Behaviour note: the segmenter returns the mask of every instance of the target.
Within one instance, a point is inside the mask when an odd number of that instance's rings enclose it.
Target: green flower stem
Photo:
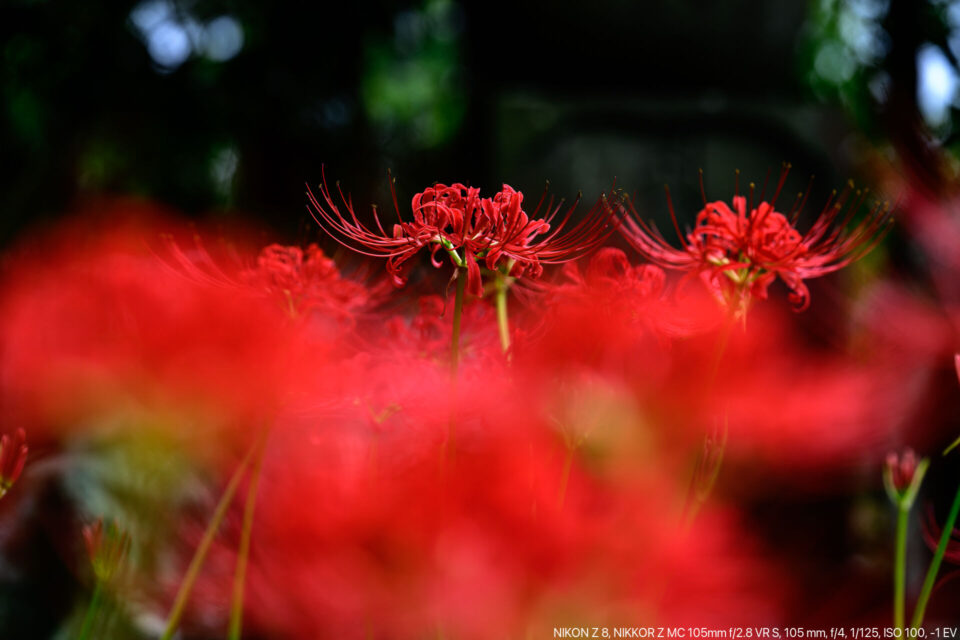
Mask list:
[[[440,244],[447,252],[451,259],[458,268],[466,268],[466,262],[459,255],[452,244],[447,238],[440,237],[430,241],[432,242]]]
[[[103,581],[97,578],[90,602],[77,640],[87,640],[90,636],[92,630],[101,604],[103,589]]]
[[[458,383],[458,371],[460,355],[460,339],[462,312],[466,286],[467,274],[465,269],[458,269],[456,276],[456,290],[454,308],[451,348],[451,393],[456,398]],[[451,406],[448,422],[447,436],[441,449],[441,462],[445,463],[448,457],[452,457],[455,447],[456,418],[455,411]]]
[[[960,445],[960,437],[959,437],[955,440],[944,450],[943,455],[945,456],[950,453],[953,449]]]
[[[894,628],[903,629],[905,620],[905,597],[907,536],[910,508],[910,504],[900,503],[898,507],[898,511],[895,547],[894,588]]]
[[[708,379],[705,388],[708,393],[713,391],[714,386],[736,322],[736,317],[729,313],[725,315],[720,335],[718,339],[710,366]]]
[[[467,281],[467,273],[463,270],[459,270],[456,276],[456,288],[453,320],[451,350],[451,365],[454,378],[457,376],[460,354],[460,344],[461,324],[463,305]]]
[[[160,640],[169,640],[173,637],[182,616],[192,588],[197,578],[214,539],[236,492],[243,475],[250,463],[257,445],[250,449],[230,480],[217,506],[201,541],[196,550],[178,591],[163,634]]]
[[[242,620],[244,605],[245,583],[246,572],[248,563],[253,521],[266,442],[269,431],[265,428],[257,444],[256,462],[251,473],[244,513],[243,525],[235,572],[228,639],[233,640],[240,640],[242,629]]]
[[[912,629],[918,629],[922,624],[928,602],[935,584],[936,578],[959,513],[960,513],[960,487],[958,487],[951,509],[944,525],[942,534],[939,543],[929,567],[912,619]]]
[[[714,461],[707,461],[707,448],[701,450],[698,454],[690,484],[681,513],[681,519],[686,527],[690,527],[703,504],[707,501],[719,475],[727,439],[727,411],[723,409],[723,437],[718,456]],[[720,368],[736,323],[736,315],[729,311],[724,319],[710,366],[706,383],[704,388],[708,394],[713,391]],[[704,474],[704,465],[711,465],[710,469]],[[712,442],[711,436],[707,436],[705,444]],[[708,480],[705,484],[701,483],[704,479]]]
[[[511,345],[511,341],[508,315],[507,296],[510,285],[508,276],[502,272],[498,271],[496,275],[496,305],[498,325],[501,344],[504,354],[508,354]]]

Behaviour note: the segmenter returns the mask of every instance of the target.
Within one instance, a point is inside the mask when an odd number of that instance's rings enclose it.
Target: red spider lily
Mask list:
[[[25,442],[25,431],[21,428],[15,432],[13,439],[5,433],[0,440],[0,497],[6,494],[19,477],[24,467],[28,451],[28,447]]]
[[[754,184],[750,185],[749,199],[736,193],[733,199],[733,209],[721,201],[707,202],[701,178],[701,192],[705,207],[698,213],[693,230],[681,234],[676,214],[667,192],[670,214],[681,244],[679,250],[668,243],[656,227],[640,218],[628,200],[624,202],[634,216],[626,216],[623,232],[627,240],[648,259],[663,266],[701,276],[708,286],[739,315],[743,314],[754,296],[765,300],[769,286],[778,276],[791,290],[789,298],[798,312],[809,306],[809,292],[803,280],[833,272],[864,256],[881,240],[891,221],[888,207],[878,204],[858,223],[852,226],[851,221],[865,200],[866,192],[854,191],[851,184],[838,195],[834,193],[808,231],[802,234],[795,228],[807,196],[801,193],[786,215],[775,210],[776,200],[782,190],[790,167],[785,165],[772,198],[768,203],[760,193],[759,203],[755,205]]]
[[[609,208],[598,203],[577,225],[570,223],[580,198],[560,217],[563,201],[555,205],[552,197],[544,208],[546,192],[530,215],[523,208],[523,194],[507,185],[492,198],[481,198],[479,189],[458,183],[450,185],[436,184],[412,198],[412,219],[408,221],[402,219],[391,179],[391,190],[399,222],[393,226],[392,235],[386,232],[375,207],[373,211],[375,229],[364,225],[357,217],[350,198],[340,193],[346,212],[346,216],[334,202],[325,180],[320,186],[320,200],[308,189],[311,215],[336,240],[345,246],[364,255],[387,258],[387,270],[398,287],[405,283],[402,265],[423,248],[429,246],[433,265],[440,268],[439,251],[445,251],[456,267],[467,268],[469,293],[479,296],[483,293],[479,260],[490,270],[501,269],[513,276],[540,277],[542,265],[567,262],[589,252],[605,240],[613,230]],[[542,206],[546,212],[543,218],[538,217]]]

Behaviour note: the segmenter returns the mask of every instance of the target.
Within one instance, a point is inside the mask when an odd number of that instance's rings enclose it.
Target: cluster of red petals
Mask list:
[[[414,196],[411,203],[412,218],[405,221],[393,199],[399,220],[387,234],[375,207],[373,211],[375,228],[368,227],[359,220],[349,199],[342,196],[345,214],[337,207],[325,182],[320,187],[320,200],[308,189],[312,216],[339,242],[364,255],[387,258],[387,269],[397,286],[405,283],[404,263],[428,246],[434,267],[442,266],[442,253],[447,253],[456,266],[466,268],[468,281],[467,288],[472,295],[481,296],[483,292],[480,264],[491,270],[504,269],[513,277],[539,278],[543,265],[567,262],[587,253],[601,244],[613,230],[609,209],[598,204],[581,220],[573,225],[571,220],[579,199],[561,217],[562,201],[555,206],[552,198],[545,206],[546,192],[532,213],[528,214],[523,208],[523,194],[506,184],[491,198],[480,197],[480,189],[457,183],[450,185],[437,184]],[[538,218],[542,207],[546,214]]]
[[[257,259],[255,268],[246,269],[240,273],[241,281],[252,287],[286,301],[292,315],[303,315],[320,309],[330,312],[351,312],[367,306],[374,294],[360,283],[342,276],[333,259],[326,255],[317,245],[312,243],[305,250],[299,247],[272,244],[262,249]]]
[[[716,624],[762,620],[772,624],[781,619],[786,592],[769,555],[733,511],[708,509],[693,530],[684,531],[674,512],[686,487],[673,484],[654,455],[645,452],[640,423],[612,425],[610,434],[593,434],[588,454],[576,454],[564,500],[557,499],[567,451],[551,420],[567,414],[544,408],[543,399],[522,378],[514,383],[503,367],[463,368],[458,392],[452,388],[446,368],[425,359],[381,359],[374,366],[344,367],[341,376],[363,394],[317,422],[288,422],[271,437],[261,481],[262,500],[258,507],[248,579],[245,624],[269,638],[354,637],[420,638],[439,628],[451,638],[537,637],[553,628],[565,610],[612,624],[640,624],[649,610],[678,623]],[[200,629],[209,619],[213,636],[228,605],[235,557],[228,538],[201,578],[189,623]],[[457,410],[457,454],[445,461],[437,457],[453,407]]]
[[[337,334],[328,330],[305,341],[303,323],[291,323],[287,307],[246,286],[226,285],[226,278],[199,278],[195,272],[170,268],[170,261],[150,248],[161,238],[160,231],[179,227],[174,221],[97,230],[95,239],[78,230],[83,222],[31,239],[33,245],[45,248],[42,262],[27,249],[8,258],[0,299],[0,333],[4,346],[0,369],[0,393],[8,416],[47,438],[76,431],[81,424],[108,424],[111,416],[130,415],[131,410],[157,416],[151,424],[164,425],[176,414],[189,429],[168,428],[170,433],[191,439],[198,453],[224,448],[224,436],[245,440],[268,412],[310,381]],[[121,209],[127,216],[140,212],[139,206],[123,205]],[[132,431],[145,428],[135,420],[123,420]]]
[[[791,291],[789,298],[798,311],[806,309],[809,304],[809,292],[804,280],[825,275],[842,268],[866,254],[879,242],[890,220],[888,208],[879,205],[873,208],[855,226],[851,224],[866,195],[848,188],[840,194],[832,196],[812,225],[804,234],[795,228],[807,197],[801,195],[786,215],[775,210],[775,204],[786,178],[788,166],[781,175],[776,191],[769,202],[762,200],[754,206],[745,196],[734,195],[732,208],[722,201],[707,202],[697,215],[694,227],[685,234],[681,233],[672,204],[669,211],[682,245],[679,249],[670,244],[655,227],[638,216],[628,201],[624,204],[634,215],[626,217],[622,228],[624,236],[641,254],[657,264],[699,276],[726,302],[741,308],[752,298],[766,299],[769,286],[778,276]]]
[[[416,311],[408,315],[396,314],[386,320],[386,332],[368,331],[371,335],[367,342],[373,341],[376,347],[392,353],[407,353],[442,361],[448,360],[452,329],[451,323],[452,305],[438,294],[418,297]],[[481,301],[472,300],[464,304],[461,322],[462,331],[465,338],[462,348],[467,358],[479,357],[485,359],[492,354],[496,354],[494,347],[497,341],[495,311]]]
[[[551,300],[563,307],[579,306],[583,310],[591,313],[599,309],[609,318],[619,317],[639,334],[644,333],[665,337],[688,337],[714,327],[720,318],[697,297],[670,290],[667,284],[667,275],[661,267],[651,264],[632,265],[624,251],[611,247],[604,247],[591,256],[584,270],[575,262],[565,264],[563,272],[566,282],[551,289]]]

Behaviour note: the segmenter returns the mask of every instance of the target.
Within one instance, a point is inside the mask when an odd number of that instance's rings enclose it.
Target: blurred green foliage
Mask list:
[[[415,148],[432,147],[447,142],[456,133],[464,118],[466,103],[463,73],[460,64],[459,37],[462,17],[457,6],[448,0],[428,0],[421,9],[408,10],[398,15],[392,39],[370,38],[365,49],[365,65],[362,81],[362,92],[364,108],[372,122],[387,136],[399,136]]]

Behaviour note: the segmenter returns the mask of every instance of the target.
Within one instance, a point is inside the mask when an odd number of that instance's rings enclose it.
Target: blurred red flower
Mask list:
[[[502,368],[464,369],[455,390],[442,363],[421,359],[342,370],[359,401],[346,403],[322,420],[302,420],[278,430],[267,450],[249,568],[245,619],[250,629],[267,637],[418,638],[438,632],[449,638],[539,637],[575,612],[591,624],[648,622],[651,611],[678,624],[781,620],[785,591],[776,567],[733,515],[705,510],[702,524],[686,534],[679,523],[678,506],[685,482],[672,483],[653,450],[638,458],[642,437],[622,433],[638,445],[602,453],[590,443],[574,457],[565,501],[558,500],[568,451],[552,424],[556,413]],[[228,602],[232,553],[228,542],[217,551],[224,557],[202,575],[189,624],[216,628]],[[457,408],[458,448],[454,458],[438,456],[452,406]]]
[[[246,440],[283,403],[320,379],[327,355],[339,347],[337,330],[292,322],[285,308],[265,299],[262,292],[194,277],[172,267],[153,250],[163,234],[180,226],[169,218],[158,219],[153,208],[135,202],[121,201],[109,205],[116,221],[107,229],[86,216],[28,241],[9,260],[0,292],[0,338],[4,347],[0,364],[0,392],[10,415],[48,435],[94,428],[126,410],[155,412],[173,433],[223,447],[219,438],[229,433]],[[190,429],[174,422],[187,419]]]

